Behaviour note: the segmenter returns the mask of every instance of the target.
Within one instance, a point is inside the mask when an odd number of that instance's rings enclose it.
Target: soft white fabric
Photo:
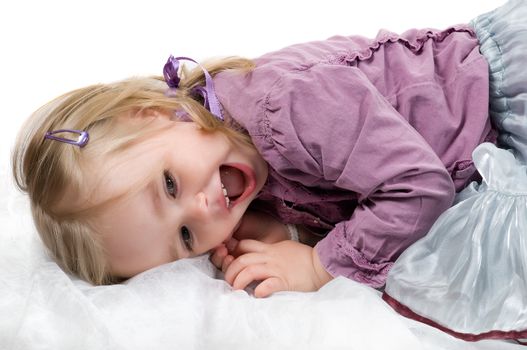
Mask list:
[[[33,228],[26,198],[14,190],[7,177],[6,168],[1,168],[0,176],[0,349],[113,349],[340,349],[443,349],[448,350],[495,349],[522,349],[518,344],[493,341],[465,343],[428,326],[409,320],[397,314],[381,300],[379,292],[346,279],[336,279],[316,293],[280,293],[266,299],[257,299],[245,291],[233,291],[223,280],[216,278],[214,269],[205,257],[172,263],[142,274],[122,285],[94,287],[66,275],[46,256]]]

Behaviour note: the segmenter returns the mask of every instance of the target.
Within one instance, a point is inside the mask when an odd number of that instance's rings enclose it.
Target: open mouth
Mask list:
[[[227,208],[231,208],[251,194],[254,190],[256,182],[255,176],[253,170],[248,166],[240,164],[220,165],[220,177],[222,190]]]

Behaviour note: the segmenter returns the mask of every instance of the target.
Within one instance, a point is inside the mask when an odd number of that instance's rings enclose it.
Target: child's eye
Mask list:
[[[167,193],[172,197],[175,198],[177,194],[177,186],[173,178],[169,172],[165,170],[164,173],[165,188]]]
[[[186,226],[182,226],[180,230],[181,238],[185,246],[188,251],[192,251],[193,241],[192,235],[190,231]]]

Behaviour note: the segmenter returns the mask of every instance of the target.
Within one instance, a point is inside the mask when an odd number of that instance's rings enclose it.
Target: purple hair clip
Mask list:
[[[45,134],[44,138],[74,145],[78,146],[81,148],[87,144],[89,139],[89,135],[87,131],[78,130],[70,129],[59,129],[61,130],[50,131]],[[74,135],[78,135],[76,140],[69,138],[58,136],[55,135],[60,133],[70,133]]]
[[[170,89],[177,89],[181,80],[178,75],[180,60],[186,60],[198,64],[203,71],[205,76],[205,87],[200,86],[193,89],[193,92],[202,96],[204,101],[204,106],[218,119],[222,121],[224,120],[221,110],[220,104],[215,92],[212,78],[206,69],[193,59],[185,57],[175,57],[171,55],[168,59],[167,63],[164,65],[163,74],[166,82]]]

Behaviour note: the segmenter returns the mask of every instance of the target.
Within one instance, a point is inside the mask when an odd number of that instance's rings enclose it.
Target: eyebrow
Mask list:
[[[155,179],[152,179],[150,183],[146,187],[151,189],[147,192],[150,198],[150,205],[154,212],[156,217],[162,216],[160,214],[163,210],[161,202],[162,198],[161,199],[162,194],[159,190],[159,186],[157,184]],[[174,260],[178,260],[181,258],[179,253],[179,249],[180,243],[177,238],[173,240],[174,244],[173,249],[171,249],[171,255]]]

